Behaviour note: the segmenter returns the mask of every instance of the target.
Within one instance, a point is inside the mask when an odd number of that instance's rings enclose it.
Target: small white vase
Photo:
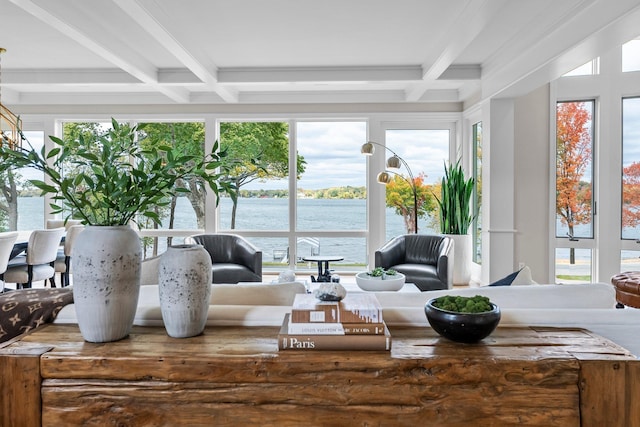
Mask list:
[[[168,335],[175,338],[184,338],[199,335],[205,328],[210,300],[212,277],[212,264],[210,256],[202,245],[171,245],[160,259],[159,276],[159,294],[162,317]]]
[[[137,233],[128,226],[87,226],[76,238],[72,251],[73,267],[73,296],[79,328],[84,339],[90,342],[107,342],[119,340],[129,335],[134,320],[139,296],[141,257],[141,245]]]
[[[468,285],[471,279],[472,251],[472,238],[471,234],[458,235],[448,234],[447,236],[452,238],[454,242],[454,252],[453,285]]]

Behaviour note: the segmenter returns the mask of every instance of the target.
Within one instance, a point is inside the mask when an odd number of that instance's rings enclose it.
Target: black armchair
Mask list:
[[[452,239],[446,236],[436,235],[407,234],[395,237],[375,252],[375,267],[382,267],[386,269],[393,269],[405,275],[407,283],[413,283],[422,291],[448,289],[452,288],[453,278],[453,259],[454,243]]]
[[[262,282],[262,252],[241,236],[230,234],[203,234],[191,236],[192,241],[203,246],[209,252],[212,261],[213,283]]]

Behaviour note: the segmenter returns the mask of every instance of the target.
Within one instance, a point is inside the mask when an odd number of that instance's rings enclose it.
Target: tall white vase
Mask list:
[[[210,300],[212,277],[212,263],[209,253],[200,245],[185,245],[169,246],[161,258],[159,270],[159,294],[162,317],[168,335],[175,338],[184,338],[199,335],[205,328]]]
[[[128,226],[87,226],[77,237],[72,251],[73,267],[73,287],[74,303],[79,327],[84,339],[90,342],[107,342],[119,340],[127,336],[131,331],[139,297],[141,258],[141,245],[137,233]]]
[[[453,285],[468,285],[471,279],[472,251],[472,238],[471,234],[460,235],[452,234],[448,234],[446,235],[454,240],[454,256],[453,279]]]

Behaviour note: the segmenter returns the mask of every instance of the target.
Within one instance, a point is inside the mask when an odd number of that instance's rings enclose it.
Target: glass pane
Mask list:
[[[168,237],[164,236],[160,237],[152,237],[146,236],[140,238],[141,243],[143,252],[143,259],[154,257],[166,252],[167,246],[172,245],[179,245],[185,243],[185,237],[179,236],[172,236]]]
[[[599,58],[597,58],[584,64],[563,75],[565,77],[574,76],[593,75],[599,73],[597,72],[598,66]]]
[[[220,138],[221,148],[228,151],[228,158],[238,163],[229,176],[238,189],[239,195],[236,206],[229,197],[220,198],[220,208],[219,227],[223,230],[288,230],[289,226],[288,190],[289,164],[289,130],[288,123],[278,122],[222,122],[220,126]],[[302,167],[303,162],[299,161],[298,168]]]
[[[592,203],[592,192],[593,178],[592,173],[593,121],[594,101],[579,101],[574,102],[557,102],[556,147],[556,237],[593,238]]]
[[[330,269],[342,272],[347,271],[349,272],[362,271],[366,264],[366,242],[364,238],[343,238],[307,237],[301,237],[297,239],[297,251],[298,257],[296,265],[297,274],[303,274],[300,272],[307,272],[316,276],[318,267],[316,262],[303,261],[306,256],[334,256],[345,258],[341,261],[330,262]]]
[[[588,249],[564,248],[556,248],[555,269],[555,277],[556,283],[566,284],[571,283],[591,283],[592,250]]]
[[[482,123],[480,122],[473,125],[473,141],[474,151],[473,149],[474,163],[473,176],[476,184],[474,189],[473,200],[473,209],[477,214],[472,227],[474,246],[473,257],[473,261],[479,264],[482,262],[482,218],[481,214],[482,196]]]
[[[66,141],[77,141],[82,138],[87,141],[98,141],[98,139],[106,135],[112,126],[111,122],[65,122],[63,125],[63,139]],[[82,171],[83,167],[73,163],[74,158],[71,156],[63,162],[61,174],[67,178],[78,175]],[[68,203],[61,203],[64,210],[64,216],[69,216],[70,212]],[[98,143],[91,146],[95,148],[94,154],[98,154],[100,147]]]
[[[623,239],[640,239],[640,207],[640,98],[627,98],[622,100],[622,123],[623,128],[622,147],[622,210],[621,214],[622,222],[622,232],[621,234]]]
[[[418,230],[420,234],[439,233],[438,219],[435,200],[433,193],[439,194],[439,183],[444,173],[444,164],[449,161],[450,131],[446,129],[436,130],[412,129],[408,130],[386,130],[386,145],[408,163],[395,172],[392,168],[393,182],[387,185],[386,198],[386,240],[398,235],[413,232],[414,212],[413,193],[408,183],[412,174],[419,194],[419,206]],[[388,150],[388,156],[394,154]]]
[[[366,122],[298,122],[297,128],[298,154],[304,161],[304,170],[298,181],[297,208],[297,230],[366,230],[366,157],[360,153],[361,146],[366,140]]]
[[[43,173],[31,168],[23,168],[16,171],[9,171],[3,174],[3,190],[0,194],[0,230],[29,230],[40,229],[44,227],[44,198],[39,190],[28,181],[32,179],[41,180],[45,179]],[[44,144],[44,131],[25,131],[24,135],[27,140],[22,143],[26,149],[30,143],[38,152]]]
[[[621,253],[621,257],[620,272],[635,271],[640,271],[640,251],[623,250]]]
[[[634,39],[622,45],[622,72],[639,71],[640,69],[640,39]]]
[[[168,206],[155,208],[156,213],[161,217],[162,223],[159,227],[150,220],[146,219],[140,228],[181,229],[204,229],[204,220],[206,189],[201,180],[193,178],[190,182],[182,183],[192,190],[186,195],[176,195]],[[169,123],[140,123],[139,144],[143,147],[148,147],[164,145],[172,147],[182,153],[187,153],[201,156],[204,151],[205,131],[203,122]],[[170,239],[171,245],[180,243]]]

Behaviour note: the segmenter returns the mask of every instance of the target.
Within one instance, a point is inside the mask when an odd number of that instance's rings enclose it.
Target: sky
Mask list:
[[[297,122],[297,141],[298,153],[303,156],[306,162],[306,169],[298,183],[298,188],[310,190],[344,186],[365,186],[367,156],[360,154],[361,145],[367,142],[366,131],[366,122]],[[444,161],[448,158],[449,146],[449,130],[388,130],[386,136],[388,146],[407,162],[414,176],[424,172],[427,176],[427,182],[434,182],[440,179],[444,171]],[[255,182],[245,187],[247,189],[283,189],[288,187],[285,180],[266,182]],[[406,169],[402,168],[398,172],[408,177]],[[385,159],[393,154],[386,150]],[[376,146],[377,151],[383,148]]]

